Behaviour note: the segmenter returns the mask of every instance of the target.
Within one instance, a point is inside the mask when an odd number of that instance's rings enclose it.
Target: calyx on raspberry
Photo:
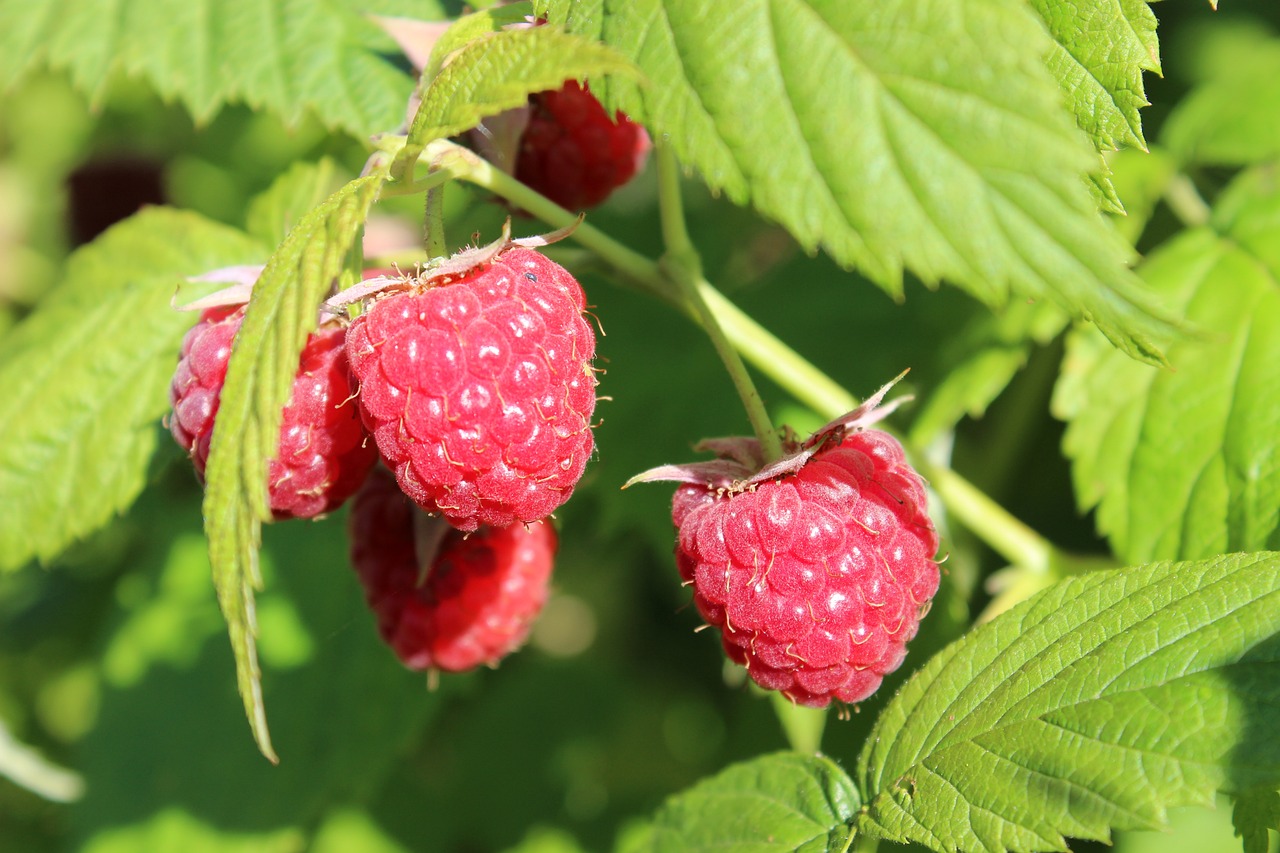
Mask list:
[[[570,273],[531,248],[546,239],[511,240],[505,236],[492,245],[462,253],[417,274],[386,280],[377,294],[354,288],[340,299],[374,297],[347,333],[347,354],[359,382],[360,411],[402,490],[427,512],[441,514],[460,531],[533,522],[548,516],[571,495],[594,448],[591,420],[595,405],[594,332],[583,317],[585,295]]]
[[[269,504],[275,518],[311,518],[331,511],[356,492],[378,456],[364,429],[353,396],[353,387],[345,353],[345,328],[333,323],[321,326],[306,342],[283,416],[275,458],[269,464]],[[190,456],[198,476],[203,479],[233,341],[243,321],[245,292],[216,297],[183,339],[180,359],[170,386],[171,415],[168,423],[175,440]]]
[[[699,446],[721,456],[715,461],[661,467],[639,475],[630,482],[673,480],[682,483],[673,497],[673,521],[677,529],[676,559],[681,576],[693,586],[695,603],[704,620],[719,629],[725,651],[762,687],[779,691],[799,704],[823,708],[833,700],[854,704],[876,692],[884,676],[898,669],[939,584],[939,570],[933,559],[939,541],[928,516],[924,485],[892,435],[866,427],[887,415],[901,401],[878,407],[892,382],[856,410],[823,427],[803,443],[790,441],[785,458],[764,466],[758,441],[750,438],[716,439]]]
[[[557,539],[549,520],[497,529],[483,527],[468,536],[448,526],[443,520],[427,516],[402,494],[389,472],[378,467],[355,498],[350,520],[351,560],[376,618],[380,635],[407,667],[418,670],[466,671],[482,665],[492,666],[523,644],[546,601]]]

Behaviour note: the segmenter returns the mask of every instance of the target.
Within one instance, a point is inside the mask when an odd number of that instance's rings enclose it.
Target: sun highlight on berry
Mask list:
[[[402,490],[427,512],[440,514],[461,531],[534,522],[549,515],[570,497],[594,448],[591,420],[595,405],[594,332],[583,316],[585,296],[568,271],[531,249],[515,245],[468,266],[464,260],[447,275],[429,274],[377,299],[349,328],[346,351],[358,380],[360,411]]]

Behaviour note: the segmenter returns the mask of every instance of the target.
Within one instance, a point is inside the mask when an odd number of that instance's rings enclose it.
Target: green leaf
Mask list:
[[[901,295],[904,269],[931,284],[945,279],[1000,308],[1015,296],[1051,299],[1077,317],[1092,320],[1127,353],[1157,362],[1167,325],[1154,317],[1140,283],[1125,266],[1131,250],[1102,220],[1083,179],[1100,168],[1099,157],[1062,105],[1061,89],[1043,62],[1054,46],[1042,22],[1023,0],[918,0],[856,4],[845,0],[597,0],[593,3],[545,0],[536,6],[580,33],[603,40],[639,65],[651,86],[614,80],[605,93],[611,103],[648,125],[714,188],[782,223],[806,249],[822,248],[844,265],[856,265],[892,294]]]
[[[436,77],[447,59],[454,53],[478,37],[500,31],[503,27],[521,22],[532,13],[532,4],[526,0],[490,9],[482,10],[459,17],[432,46],[429,62],[423,70],[423,80],[428,83]]]
[[[316,207],[345,182],[338,174],[338,165],[331,159],[326,157],[314,163],[300,162],[294,164],[265,190],[251,201],[246,214],[246,231],[269,246],[278,246],[297,222],[307,213]]]
[[[1069,423],[1063,446],[1071,460],[1077,499],[1083,509],[1097,506],[1097,524],[1123,559],[1196,558],[1231,550],[1253,550],[1280,545],[1280,447],[1274,439],[1280,430],[1280,389],[1274,369],[1280,361],[1280,195],[1268,172],[1243,177],[1220,203],[1214,221],[1222,236],[1207,227],[1187,232],[1152,254],[1141,270],[1148,283],[1203,333],[1170,348],[1171,371],[1151,369],[1115,356],[1098,336],[1082,329],[1072,335],[1053,404],[1055,414]]]
[[[1161,131],[1160,142],[1184,163],[1223,166],[1259,164],[1280,157],[1280,38],[1264,36],[1254,29],[1218,27],[1202,37],[1216,41],[1211,48],[1217,61],[1212,74],[1176,105]]]
[[[276,446],[282,415],[305,341],[316,325],[318,305],[340,270],[386,177],[385,169],[349,183],[304,217],[274,253],[257,283],[233,347],[206,471],[205,519],[215,582],[235,653],[238,682],[253,733],[264,755],[276,762],[266,725],[255,642],[254,589],[262,586],[256,562],[261,522],[271,517],[267,496],[267,466]]]
[[[1259,787],[1243,792],[1236,797],[1232,818],[1236,833],[1243,841],[1244,853],[1267,853],[1270,849],[1269,831],[1280,831],[1280,794],[1272,787]]]
[[[365,13],[395,14],[412,5],[418,17],[445,17],[438,3],[364,2],[357,0],[317,0],[299,3],[288,0],[221,0],[201,3],[182,0],[121,0],[87,3],[76,0],[0,0],[0,89],[13,84],[39,66],[66,69],[77,87],[100,102],[115,71],[145,78],[165,98],[180,101],[199,122],[207,121],[228,101],[277,112],[289,123],[297,123],[309,109],[329,128],[339,128],[360,137],[399,125],[413,83],[407,72],[386,58],[394,46]]]
[[[845,772],[828,758],[794,753],[775,753],[737,764],[671,798],[657,811],[650,833],[627,846],[628,852],[717,850],[726,852],[839,851],[846,849],[851,833],[850,825],[859,804],[858,794]]]
[[[476,38],[459,50],[427,87],[409,129],[406,146],[397,156],[397,170],[414,161],[430,141],[460,133],[476,126],[483,118],[524,105],[530,93],[559,88],[567,79],[612,74],[636,77],[637,69],[617,53],[601,44],[545,26],[528,29],[490,33]]]
[[[1047,61],[1050,72],[1057,79],[1079,124],[1100,151],[1113,150],[1123,145],[1145,148],[1139,110],[1148,104],[1144,92],[1143,71],[1161,73],[1155,16],[1146,0],[1087,0],[1065,3],[1048,0],[1031,0],[1031,5],[1044,20],[1055,43]]]
[[[167,388],[176,364],[181,338],[195,316],[174,311],[169,302],[182,278],[213,268],[259,260],[263,249],[242,234],[193,214],[152,207],[118,225],[71,257],[64,281],[30,318],[6,335],[0,348],[0,436],[0,516],[0,567],[11,569],[35,559],[47,561],[130,506],[145,485],[147,466],[163,435],[158,424],[168,408]]]
[[[1067,850],[1065,837],[1106,840],[1113,829],[1161,828],[1166,824],[1168,806],[1212,804],[1215,790],[1240,790],[1280,780],[1280,742],[1273,736],[1280,691],[1280,553],[1228,555],[1201,562],[1159,563],[1074,577],[1058,583],[949,646],[913,677],[883,712],[860,757],[859,774],[869,804],[859,818],[858,829],[892,840],[913,840],[943,851]]]

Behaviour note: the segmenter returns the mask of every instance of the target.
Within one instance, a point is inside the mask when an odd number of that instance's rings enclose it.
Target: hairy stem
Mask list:
[[[434,259],[447,256],[448,252],[444,228],[443,205],[443,183],[429,188],[426,193],[424,218],[426,250],[429,258]]]
[[[678,285],[686,302],[704,329],[726,369],[741,399],[766,461],[772,461],[782,457],[782,446],[777,431],[738,351],[726,336],[715,313],[704,299],[703,291],[712,289],[702,274],[701,259],[688,234],[681,197],[679,167],[668,145],[660,143],[655,148],[655,157],[658,171],[660,216],[666,252],[660,264],[669,277]]]

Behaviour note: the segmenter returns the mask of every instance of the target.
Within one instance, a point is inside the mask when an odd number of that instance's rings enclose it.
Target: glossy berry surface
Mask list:
[[[523,643],[545,603],[557,540],[553,527],[545,521],[499,529],[483,528],[468,536],[424,515],[400,492],[392,476],[378,468],[355,499],[350,521],[352,561],[376,618],[380,635],[407,667],[420,670],[464,671],[483,665],[492,666]],[[432,536],[430,524],[445,528],[428,569],[421,569],[422,536]]]
[[[283,416],[276,457],[269,465],[269,502],[275,518],[310,518],[332,511],[356,492],[378,456],[363,426],[353,398],[354,386],[346,362],[343,328],[329,327],[318,330],[307,340]],[[243,309],[236,306],[208,309],[183,339],[180,359],[170,386],[170,430],[178,444],[189,454],[198,475],[203,479],[233,341],[244,317]]]
[[[520,139],[515,170],[516,178],[568,210],[579,210],[599,205],[618,187],[630,181],[643,167],[652,144],[645,129],[620,113],[613,120],[590,90],[573,81],[568,81],[562,88],[535,94],[530,97],[528,123]]]
[[[440,513],[456,528],[469,531],[483,525],[498,527],[541,520],[569,498],[594,448],[590,419],[595,408],[594,333],[583,317],[584,297],[581,287],[564,269],[533,250],[516,247],[444,284],[385,297],[373,303],[348,331],[347,352],[360,384],[360,410],[400,488],[427,512]]]
[[[819,451],[794,473],[730,494],[697,484],[680,486],[673,501],[673,519],[678,530],[677,561],[682,576],[693,585],[695,603],[704,619],[720,631],[725,650],[761,687],[778,690],[799,704],[821,707],[833,700],[854,704],[875,692],[884,676],[898,668],[939,583],[939,569],[933,558],[939,542],[928,517],[923,482],[905,460],[900,444],[885,432],[868,430],[849,434],[841,443]]]

